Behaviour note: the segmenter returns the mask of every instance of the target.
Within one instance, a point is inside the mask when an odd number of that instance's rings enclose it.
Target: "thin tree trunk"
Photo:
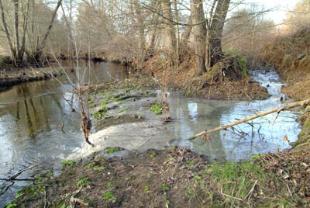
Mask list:
[[[163,15],[165,18],[164,22],[165,24],[165,37],[167,41],[166,44],[165,44],[168,50],[169,55],[172,60],[172,62],[174,62],[176,50],[176,40],[175,29],[173,23],[173,18],[171,8],[171,4],[170,0],[161,0],[161,4]]]
[[[54,24],[55,19],[57,15],[58,10],[62,3],[62,0],[58,0],[56,7],[54,10],[50,23],[46,32],[41,42],[37,48],[36,53],[36,55],[35,53],[37,59],[40,59],[41,57],[42,52],[46,45],[46,42],[49,35],[51,31]]]
[[[4,9],[3,5],[2,0],[0,0],[0,6],[2,21],[3,26],[7,39],[9,45],[14,61],[16,61],[16,52],[13,45],[10,34],[8,28],[4,11]]]
[[[23,54],[21,54],[20,47],[19,30],[19,0],[15,0],[13,1],[14,5],[14,18],[15,34],[15,39],[16,53],[17,64],[20,64],[22,62],[22,58]]]
[[[144,22],[143,16],[141,10],[141,6],[138,0],[134,0],[133,4],[134,4],[135,11],[137,18],[136,16],[137,21],[138,31],[139,36],[138,39],[138,68],[142,68],[143,66],[144,61],[145,57],[145,34],[144,29],[145,31]]]
[[[28,0],[27,5],[26,15],[25,13],[24,15],[23,30],[23,34],[22,41],[21,50],[20,48],[21,52],[19,52],[23,54],[25,53],[26,43],[26,33],[28,29],[29,12],[30,6],[30,0]]]
[[[192,24],[195,25],[192,30],[194,37],[194,45],[195,51],[196,67],[197,75],[200,75],[206,71],[205,61],[205,57],[206,37],[206,27],[204,21],[204,15],[203,4],[202,0],[191,0],[191,6]],[[200,23],[202,24],[197,24]]]
[[[181,42],[182,47],[188,46],[187,45],[189,41],[190,36],[192,29],[192,18],[193,17],[189,16],[187,21],[187,25],[184,32],[183,33],[181,37],[182,44]]]
[[[218,0],[217,3],[214,13],[214,15],[212,16],[210,28],[208,35],[208,52],[209,60],[208,64],[210,68],[211,67],[223,58],[222,43],[222,37],[224,25],[228,10],[230,2],[230,0]]]

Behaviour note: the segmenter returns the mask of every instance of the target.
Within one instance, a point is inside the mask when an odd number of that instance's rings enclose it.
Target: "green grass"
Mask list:
[[[267,184],[268,175],[260,166],[256,164],[251,161],[236,163],[228,162],[221,164],[213,164],[209,166],[206,171],[209,176],[210,174],[212,179],[222,191],[224,193],[230,196],[245,200],[254,184]],[[231,201],[227,200],[230,203],[234,201],[234,199],[230,198]]]
[[[163,108],[162,104],[159,103],[155,103],[151,105],[150,110],[152,112],[156,114],[157,115],[161,115],[163,110]]]

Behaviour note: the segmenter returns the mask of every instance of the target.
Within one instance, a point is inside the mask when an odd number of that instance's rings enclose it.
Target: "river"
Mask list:
[[[287,111],[278,114],[272,114],[254,121],[254,127],[248,124],[239,125],[234,131],[222,131],[213,135],[211,140],[205,142],[199,139],[190,142],[188,138],[194,134],[203,130],[218,126],[261,110],[279,106],[283,95],[281,91],[282,84],[280,78],[274,70],[257,70],[251,72],[251,77],[266,87],[271,97],[265,100],[243,101],[219,101],[185,97],[175,92],[171,92],[169,97],[170,111],[174,121],[164,126],[158,122],[150,119],[143,122],[127,123],[109,127],[97,133],[106,135],[110,140],[104,141],[106,146],[121,146],[127,149],[142,151],[149,148],[163,148],[168,145],[176,145],[189,148],[196,152],[206,155],[212,160],[230,160],[237,161],[250,158],[254,154],[279,151],[290,147],[289,142],[296,142],[300,129],[297,112]],[[22,84],[0,93],[0,178],[6,178],[24,168],[34,164],[40,165],[32,171],[27,171],[19,177],[28,177],[34,171],[52,167],[56,170],[60,170],[60,161],[72,155],[79,155],[85,147],[79,126],[79,114],[72,111],[68,103],[64,98],[70,98],[71,85],[62,77],[61,80],[50,80]],[[125,67],[117,64],[106,63],[91,64],[89,79],[94,83],[100,83],[115,80],[125,79],[128,75]],[[13,197],[17,190],[27,184],[26,182],[16,182],[7,192],[0,197],[0,208]],[[10,184],[9,182],[0,183],[0,190]],[[147,112],[148,109],[136,109],[132,108],[136,111]]]

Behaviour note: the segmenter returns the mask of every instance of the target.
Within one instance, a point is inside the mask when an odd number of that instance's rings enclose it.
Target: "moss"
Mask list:
[[[157,115],[161,115],[163,111],[163,107],[162,104],[158,103],[153,103],[150,108],[151,109],[149,110]]]

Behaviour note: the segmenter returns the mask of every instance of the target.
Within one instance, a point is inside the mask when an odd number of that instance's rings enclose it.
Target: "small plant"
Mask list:
[[[71,168],[75,166],[76,164],[76,162],[72,160],[63,160],[61,163],[63,168]]]
[[[171,187],[170,186],[169,184],[165,183],[163,183],[163,185],[162,183],[160,187],[163,192],[165,192],[169,191]]]
[[[89,185],[90,183],[90,179],[86,177],[81,177],[77,182],[77,186],[80,187],[85,187]]]
[[[102,171],[106,168],[104,166],[99,163],[94,162],[90,162],[90,163],[86,165],[86,167],[95,171],[99,171],[97,172]]]
[[[108,202],[115,203],[117,199],[113,192],[111,191],[107,191],[103,193],[102,197],[104,201]]]
[[[148,185],[145,185],[144,188],[144,193],[149,193],[150,191],[150,189]]]
[[[105,147],[105,152],[108,154],[113,154],[113,153],[121,151],[123,149],[120,147],[107,147],[106,149]]]
[[[153,103],[151,106],[150,111],[151,109],[151,112],[155,113],[157,115],[161,115],[163,111],[163,107],[162,104],[158,103]]]
[[[98,111],[93,114],[94,118],[98,120],[99,120],[103,119],[106,114],[108,110],[107,106],[105,105],[101,105],[101,107]]]
[[[10,203],[4,206],[6,207],[3,208],[17,208],[17,204],[13,203]]]

